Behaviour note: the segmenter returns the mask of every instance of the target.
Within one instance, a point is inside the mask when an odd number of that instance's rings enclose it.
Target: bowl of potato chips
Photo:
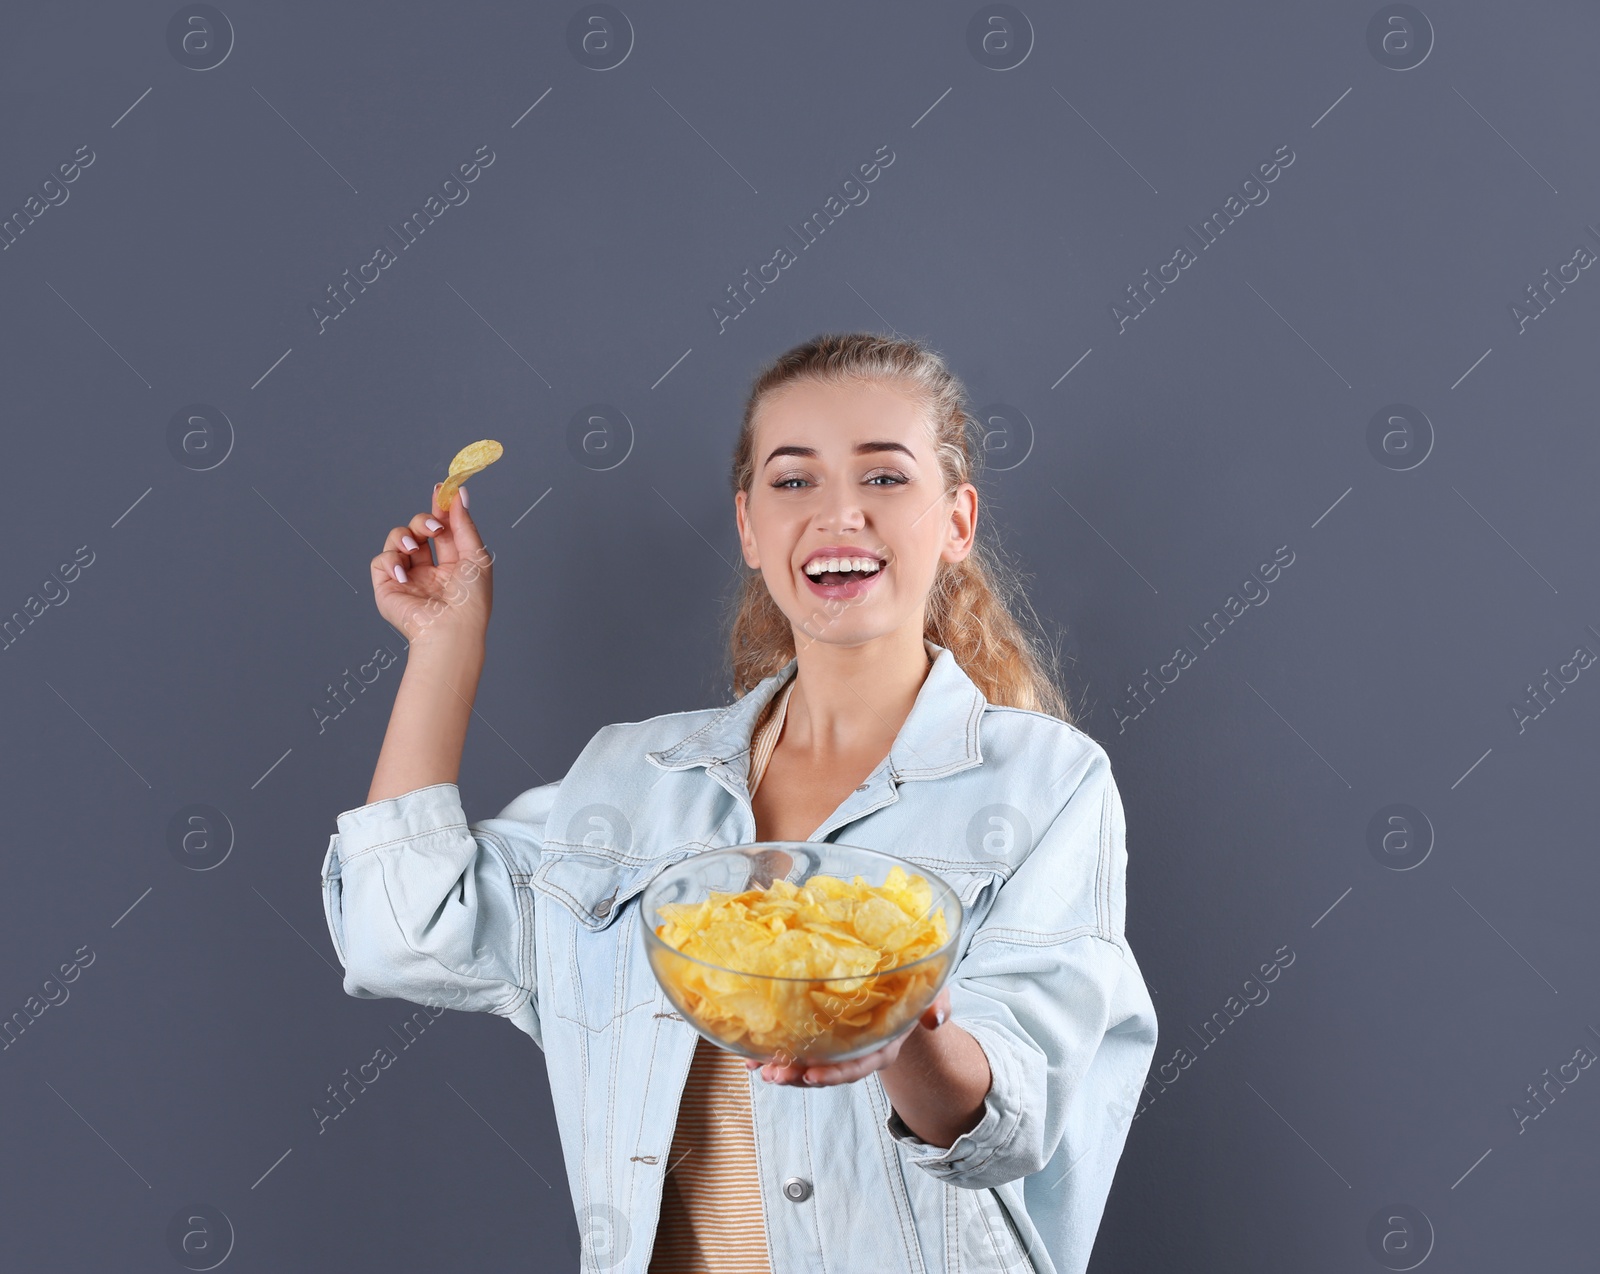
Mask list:
[[[890,854],[840,843],[777,841],[703,851],[663,870],[642,892],[640,914],[649,964],[670,1002],[694,1029],[714,1044],[748,1058],[826,1064],[845,1061],[876,1050],[910,1027],[938,994],[952,969],[964,911],[960,899],[944,880]]]

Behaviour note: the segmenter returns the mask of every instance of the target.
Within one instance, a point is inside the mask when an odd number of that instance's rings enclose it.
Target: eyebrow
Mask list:
[[[857,443],[853,448],[854,454],[859,455],[895,451],[902,452],[915,461],[915,455],[908,447],[898,442],[884,440]],[[776,448],[771,452],[763,463],[763,467],[774,459],[781,456],[790,455],[814,459],[818,453],[815,448],[796,445],[784,445]]]

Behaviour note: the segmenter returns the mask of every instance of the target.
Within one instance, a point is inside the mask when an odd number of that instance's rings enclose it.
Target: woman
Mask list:
[[[913,341],[851,334],[818,338],[779,357],[752,385],[733,462],[734,510],[748,574],[731,634],[734,703],[602,728],[562,780],[523,792],[495,817],[468,824],[455,786],[491,608],[491,560],[461,497],[394,529],[371,567],[379,612],[410,640],[409,657],[366,805],[340,814],[323,866],[324,907],[350,993],[505,1015],[544,1049],[586,1270],[834,1272],[1083,1271],[1156,1042],[1155,1012],[1125,936],[1124,813],[1104,749],[1072,725],[1031,641],[1006,608],[995,559],[978,543],[973,441],[964,390],[936,354]],[[644,959],[636,896],[663,867],[709,848],[765,840],[835,840],[894,853],[941,875],[966,905],[958,966],[932,1006],[908,1031],[871,1055],[832,1067],[746,1062],[705,1042],[668,1004]]]

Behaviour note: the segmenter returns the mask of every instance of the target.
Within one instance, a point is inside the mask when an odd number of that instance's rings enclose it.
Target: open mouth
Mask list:
[[[855,557],[818,557],[807,563],[801,570],[812,590],[824,596],[852,597],[858,595],[872,584],[882,574],[887,563],[876,558],[864,555]]]
[[[854,557],[819,557],[807,562],[802,569],[809,579],[822,584],[837,584],[871,577],[880,573],[886,563],[873,557],[863,555]]]
[[[847,569],[840,571],[829,570],[818,573],[806,572],[808,579],[823,586],[832,586],[869,578],[880,574],[882,567],[870,570]]]

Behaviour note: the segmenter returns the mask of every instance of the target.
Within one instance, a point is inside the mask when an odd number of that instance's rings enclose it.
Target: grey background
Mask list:
[[[558,776],[602,724],[726,702],[720,634],[738,560],[726,471],[745,388],[761,362],[822,330],[900,330],[932,341],[992,418],[983,512],[1032,581],[1031,601],[1062,647],[1080,725],[1108,747],[1128,813],[1130,932],[1161,1016],[1158,1067],[1186,1045],[1194,1058],[1138,1115],[1107,1209],[1092,1268],[1343,1271],[1405,1266],[1370,1246],[1368,1224],[1413,1208],[1435,1235],[1425,1268],[1480,1271],[1592,1266],[1600,1071],[1579,1068],[1563,1092],[1544,1077],[1595,1037],[1596,666],[1520,729],[1511,708],[1581,645],[1600,654],[1594,535],[1597,271],[1586,269],[1521,333],[1508,305],[1600,232],[1593,71],[1600,10],[1548,1],[1524,7],[1431,3],[1428,58],[1397,71],[1367,48],[1375,4],[1033,6],[1027,59],[997,71],[968,49],[972,4],[632,5],[628,58],[597,71],[567,47],[575,6],[228,4],[230,55],[202,72],[167,50],[172,4],[10,4],[3,18],[0,208],[8,218],[84,145],[96,159],[1,257],[9,524],[0,605],[15,626],[0,656],[8,824],[0,1015],[16,1014],[81,947],[94,960],[0,1057],[0,1206],[10,1269],[173,1270],[168,1227],[208,1207],[234,1270],[572,1269],[578,1245],[540,1053],[501,1020],[447,1013],[319,1134],[314,1103],[382,1044],[410,1006],[343,996],[316,879],[336,813],[363,803],[402,663],[395,663],[319,734],[313,704],[398,635],[374,612],[366,565],[467,440],[499,437],[506,458],[472,483],[475,515],[497,557],[496,618],[461,783],[470,818],[488,817],[520,790]],[[320,335],[309,305],[484,144],[496,154],[469,193]],[[884,144],[896,154],[869,192],[720,334],[709,306]],[[1297,158],[1232,227],[1120,334],[1109,305],[1283,145]],[[1434,440],[1422,464],[1395,470],[1367,445],[1369,420],[1396,402],[1427,416]],[[595,402],[627,417],[632,448],[609,470],[568,448],[569,421]],[[1397,802],[1426,815],[1434,848],[1415,868],[1368,842],[1372,817]],[[1208,649],[1191,632],[1283,545],[1294,562]],[[1195,1031],[1286,945],[1295,961],[1209,1048]],[[207,871],[226,833],[176,849],[169,824],[195,803],[227,816],[231,851]],[[175,460],[167,430],[199,403],[213,413],[203,469]],[[1127,688],[1184,644],[1198,657],[1132,721]],[[93,560],[65,590],[46,582],[81,547]]]

